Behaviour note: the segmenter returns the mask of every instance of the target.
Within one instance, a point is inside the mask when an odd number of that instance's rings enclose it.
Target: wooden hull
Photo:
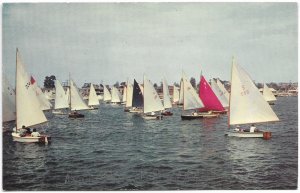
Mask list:
[[[51,141],[51,137],[49,136],[42,135],[39,137],[35,137],[27,136],[21,137],[19,133],[12,132],[14,133],[12,133],[13,141],[15,141],[25,143],[50,143]]]
[[[72,119],[80,118],[84,118],[84,116],[85,115],[81,114],[77,113],[79,114],[69,114],[69,118],[74,118]]]
[[[172,116],[174,114],[172,112],[168,111],[164,112],[162,112],[161,115],[168,116]]]

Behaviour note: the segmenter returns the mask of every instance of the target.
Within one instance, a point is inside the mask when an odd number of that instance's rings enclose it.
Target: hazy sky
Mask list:
[[[113,84],[117,81],[124,81],[128,78],[133,81],[134,77],[141,83],[144,73],[153,82],[160,82],[162,77],[166,77],[168,83],[179,82],[182,68],[188,77],[194,76],[198,82],[201,69],[207,80],[216,76],[226,80],[230,80],[231,57],[235,56],[238,62],[251,76],[256,82],[294,82],[298,81],[297,48],[298,50],[297,3],[125,3],[53,4],[22,4],[15,4],[3,4],[2,10],[3,62],[3,72],[7,74],[10,81],[14,85],[15,75],[15,51],[17,46],[29,73],[37,78],[39,85],[43,85],[44,77],[52,74],[62,81],[66,80],[70,71],[72,77],[79,86],[86,82]]]

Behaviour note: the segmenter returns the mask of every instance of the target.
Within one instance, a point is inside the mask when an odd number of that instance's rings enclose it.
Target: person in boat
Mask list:
[[[19,131],[21,137],[25,136],[26,134],[26,130],[27,132],[25,125],[23,125],[21,129]]]
[[[29,135],[30,137],[31,133],[32,133],[30,128],[28,127],[26,127],[26,135]]]
[[[254,132],[258,130],[256,128],[253,123],[250,128],[250,132]]]
[[[156,114],[153,112],[151,112],[151,116],[154,116]]]
[[[193,115],[197,115],[198,114],[196,110],[191,114]]]
[[[243,132],[245,131],[241,128],[240,127],[238,124],[234,130],[235,131]]]
[[[32,137],[39,137],[40,135],[40,133],[35,130],[37,129],[33,129],[33,132],[31,134]]]

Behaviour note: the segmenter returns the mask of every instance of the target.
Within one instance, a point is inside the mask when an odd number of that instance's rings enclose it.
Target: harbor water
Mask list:
[[[113,106],[102,103],[99,110],[85,111],[85,118],[81,120],[68,119],[66,115],[54,115],[46,113],[49,122],[45,128],[46,132],[52,136],[52,143],[48,145],[13,143],[10,130],[3,132],[3,190],[10,190],[202,190],[269,189],[297,189],[298,167],[298,97],[280,97],[272,107],[279,118],[281,122],[257,125],[261,129],[266,128],[272,132],[271,140],[255,139],[231,138],[223,135],[228,131],[227,114],[217,118],[182,121],[180,117],[181,108],[172,109],[174,115],[158,121],[150,120],[145,120],[139,116],[123,112],[123,106]]]

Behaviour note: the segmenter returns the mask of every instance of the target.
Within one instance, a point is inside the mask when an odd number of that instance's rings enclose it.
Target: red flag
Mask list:
[[[30,82],[32,86],[35,82],[35,79],[31,76]]]

